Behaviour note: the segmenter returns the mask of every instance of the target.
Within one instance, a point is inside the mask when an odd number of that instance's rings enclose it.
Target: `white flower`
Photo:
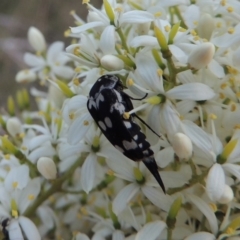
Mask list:
[[[66,79],[68,79],[72,77],[74,72],[72,68],[66,65],[70,60],[63,51],[64,47],[64,43],[62,42],[54,42],[54,43],[50,45],[48,49],[46,55],[46,59],[42,56],[38,56],[30,53],[26,53],[24,56],[24,60],[27,65],[30,66],[30,71],[37,73],[37,74],[40,79],[40,80],[44,81],[48,78],[55,80],[59,77]]]

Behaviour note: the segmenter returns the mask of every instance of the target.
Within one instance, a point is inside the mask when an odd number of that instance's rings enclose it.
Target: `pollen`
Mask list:
[[[239,99],[240,97],[240,92],[237,92],[236,95]]]
[[[16,218],[18,217],[18,211],[16,210],[12,210],[12,216]]]
[[[23,133],[21,133],[17,136],[21,139],[23,139],[25,137],[25,133],[21,132]]]
[[[234,8],[230,6],[228,8],[227,6],[227,11],[230,13],[234,11]]]
[[[130,114],[128,112],[124,112],[123,115],[124,120],[125,119],[129,119],[130,118]]]
[[[80,73],[82,71],[81,68],[82,67],[77,67],[73,70],[77,73]]]
[[[210,114],[210,118],[213,120],[217,119],[217,116],[214,114]]]
[[[71,33],[71,30],[69,29],[65,31],[64,32],[64,37],[69,37]]]
[[[75,10],[71,10],[70,13],[70,15],[75,15],[76,11],[75,13]]]
[[[158,69],[157,72],[158,76],[160,76],[160,78],[163,74],[163,73],[162,69]]]
[[[179,30],[179,32],[186,32],[186,29],[181,27],[177,30]]]
[[[26,146],[22,146],[21,148],[24,152],[25,150],[26,152],[27,148]]]
[[[110,176],[114,176],[114,171],[110,169],[107,171],[108,176],[109,175]]]
[[[191,33],[193,36],[196,36],[197,34],[195,30],[192,30]]]
[[[89,125],[89,121],[85,120],[83,123],[84,126],[88,126]]]
[[[226,0],[223,0],[219,3],[223,6],[227,5],[226,4]]]
[[[79,47],[75,47],[73,51],[73,54],[77,56],[79,56],[80,51],[80,47],[78,46]]]
[[[233,228],[229,227],[226,229],[226,233],[230,235],[231,235],[235,232]]]
[[[214,211],[212,212],[216,212],[218,209],[216,205],[217,204],[211,203],[209,204],[210,208]]]
[[[70,113],[69,116],[69,117],[72,121],[75,117],[75,114],[74,113]]]
[[[8,154],[4,155],[5,160],[10,160],[10,156],[11,155]]]
[[[79,86],[80,85],[79,80],[78,78],[74,78],[73,80],[73,84],[76,86]]]
[[[234,112],[236,111],[237,107],[235,103],[232,103],[231,106],[231,111]]]
[[[160,12],[156,12],[154,15],[156,18],[159,17],[163,16],[161,15],[163,14],[159,11]]]
[[[18,182],[13,182],[12,185],[12,187],[16,189],[18,186]]]
[[[228,33],[231,34],[233,34],[235,31],[235,29],[231,27],[228,29]]]
[[[196,41],[197,41],[201,38],[199,36],[195,36],[194,39]]]
[[[117,7],[116,9],[115,7],[115,11],[119,13],[123,12],[123,9],[121,7]]]
[[[133,79],[129,78],[127,81],[127,85],[130,86],[134,85],[134,83]]]
[[[198,23],[198,21],[195,21],[193,23],[196,27]]]
[[[28,200],[32,201],[33,199],[34,201],[35,196],[33,194],[29,194],[31,195],[28,195]]]
[[[221,22],[217,22],[216,25],[217,28],[221,28],[222,27],[222,23]]]
[[[165,31],[168,32],[171,30],[171,27],[168,25],[164,27]]]
[[[89,0],[83,0],[82,3],[83,4],[87,4],[91,1]]]
[[[80,209],[82,214],[84,215],[88,215],[88,212],[86,208],[84,207],[83,207]]]
[[[234,127],[234,129],[240,129],[240,124],[236,124]]]
[[[221,99],[225,99],[225,95],[223,93],[219,93],[219,98]]]
[[[224,84],[221,84],[221,89],[225,89],[228,85],[226,83],[222,83]]]

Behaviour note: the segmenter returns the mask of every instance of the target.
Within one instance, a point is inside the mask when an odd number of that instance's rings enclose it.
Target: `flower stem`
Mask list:
[[[172,240],[172,230],[173,229],[169,228],[167,230],[167,240]]]
[[[50,188],[40,196],[39,196],[33,204],[25,211],[23,215],[27,217],[31,217],[35,212],[38,207],[46,200],[52,195],[57,192],[60,191],[65,180],[72,176],[72,175],[78,166],[80,166],[82,161],[83,161],[82,157],[78,159],[64,175],[60,178],[54,181],[54,182]]]
[[[116,30],[121,40],[123,48],[128,52],[129,52],[129,51],[126,41],[125,37],[121,29],[122,28],[117,28]]]

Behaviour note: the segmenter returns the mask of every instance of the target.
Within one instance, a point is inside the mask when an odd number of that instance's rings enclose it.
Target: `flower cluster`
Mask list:
[[[65,48],[63,42],[55,42],[48,46],[44,37],[38,29],[31,27],[28,32],[28,40],[35,53],[25,53],[24,60],[28,68],[17,73],[16,78],[17,83],[29,83],[37,81],[46,87],[46,92],[31,88],[31,96],[36,98],[38,111],[30,111],[30,96],[26,90],[18,90],[15,99],[9,96],[6,110],[0,113],[0,219],[2,226],[2,233],[6,239],[16,240],[61,239],[86,240],[114,239],[123,240],[160,240],[237,239],[240,234],[239,200],[240,160],[240,85],[239,81],[240,61],[240,2],[236,0],[198,0],[126,1],[104,0],[102,9],[97,9],[86,0],[88,15],[86,23],[75,12],[71,13],[77,23],[65,35],[73,39],[72,44]],[[99,77],[106,74],[116,75],[121,79],[127,94],[141,101],[133,100],[134,109],[127,114],[137,114],[152,128],[138,122],[150,144],[166,189],[166,195],[142,162],[131,161],[109,143],[95,123],[86,107],[90,90]]]

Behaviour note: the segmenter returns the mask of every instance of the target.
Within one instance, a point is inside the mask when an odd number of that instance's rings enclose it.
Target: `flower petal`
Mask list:
[[[156,222],[152,222],[145,224],[145,225],[137,234],[135,240],[155,240],[161,233],[166,227],[166,223],[162,221],[154,221]]]
[[[177,99],[182,99],[180,100],[186,99],[198,101],[207,100],[211,99],[215,96],[215,92],[208,86],[204,84],[200,83],[187,83],[176,87],[172,89],[167,92],[167,96],[170,98]]]
[[[202,200],[202,199],[197,196],[193,195],[187,195],[187,198],[200,210],[207,219],[209,223],[210,227],[211,230],[213,234],[216,234],[218,231],[218,225],[216,217],[213,211],[207,203]]]
[[[141,188],[136,183],[132,183],[126,186],[118,193],[113,202],[112,208],[114,213],[117,215],[123,211],[127,206],[128,203],[139,190]]]

